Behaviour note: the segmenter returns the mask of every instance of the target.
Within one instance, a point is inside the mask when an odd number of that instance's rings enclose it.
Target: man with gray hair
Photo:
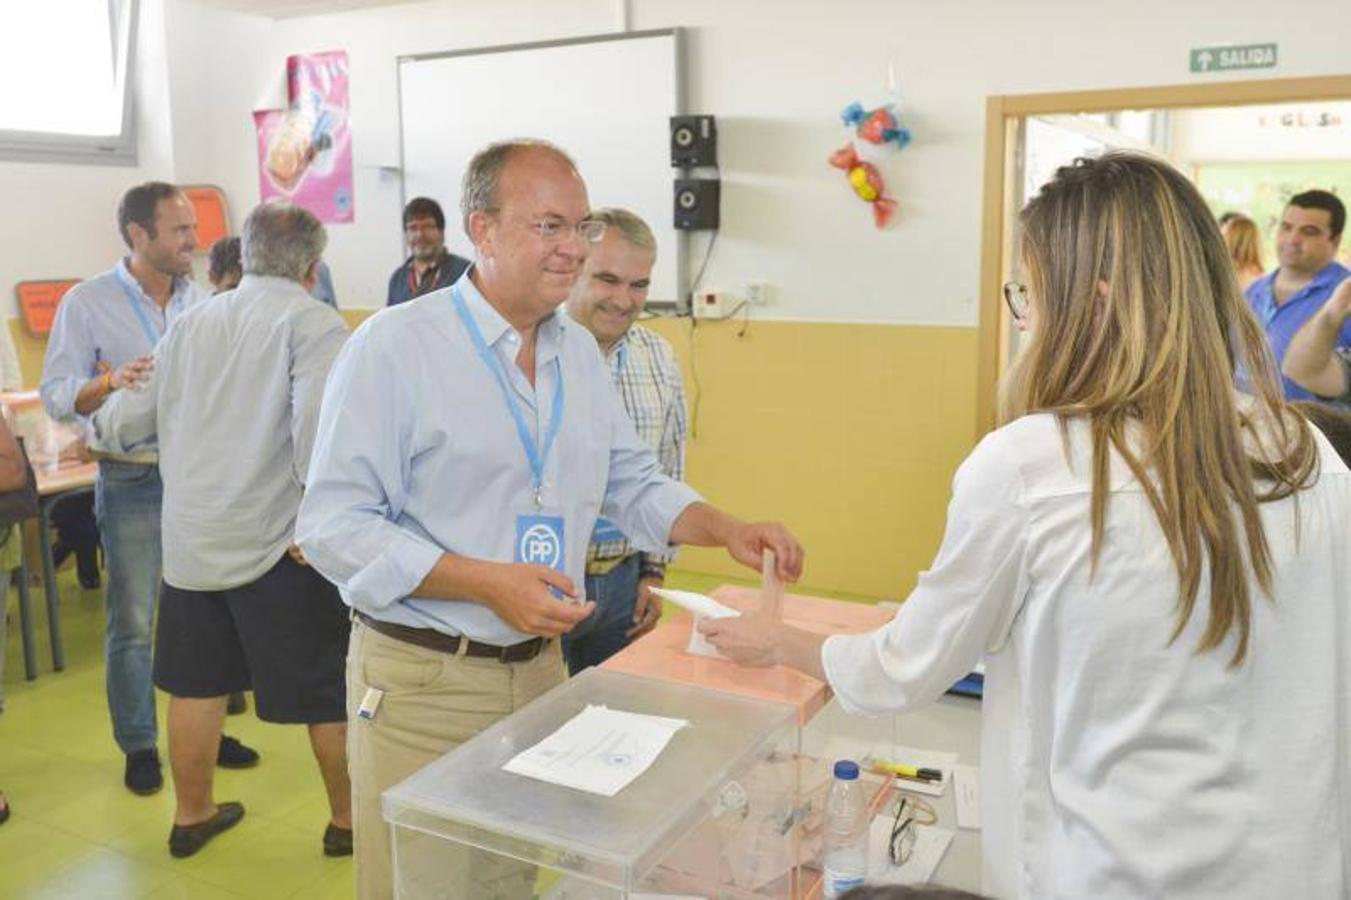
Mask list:
[[[593,246],[566,307],[569,317],[592,333],[602,352],[612,381],[640,438],[656,452],[663,471],[678,482],[683,477],[687,422],[683,379],[676,354],[666,338],[635,323],[646,305],[657,248],[655,236],[640,216],[619,207],[593,210],[590,218],[607,226],[602,239]],[[662,586],[671,551],[645,552],[635,549],[615,523],[602,517],[592,533],[587,558],[585,596],[598,605],[595,612],[562,638],[562,648],[570,674],[601,664],[633,640],[653,629],[661,616],[661,601],[650,589]]]
[[[264,203],[251,212],[241,234],[243,275],[238,287],[202,301],[181,316],[155,350],[152,374],[142,390],[116,393],[93,418],[98,445],[113,452],[157,436],[163,482],[163,584],[156,636],[153,682],[170,695],[167,730],[177,806],[168,846],[174,857],[189,856],[243,817],[242,804],[213,801],[212,774],[228,694],[252,688],[260,720],[306,724],[332,810],[322,846],[327,855],[351,854],[350,788],[346,773],[344,664],[348,630],[347,614],[335,589],[306,564],[293,544],[296,516],[305,484],[325,378],[348,333],[337,312],[309,297],[326,239],[323,227],[311,213],[287,203]]]

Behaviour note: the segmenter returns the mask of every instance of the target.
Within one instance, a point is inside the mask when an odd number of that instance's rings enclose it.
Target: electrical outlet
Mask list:
[[[722,292],[710,289],[698,291],[694,298],[692,310],[695,317],[700,318],[724,318],[727,314],[727,296]]]
[[[745,302],[751,306],[763,306],[770,304],[770,289],[768,283],[760,281],[747,282],[744,288]]]

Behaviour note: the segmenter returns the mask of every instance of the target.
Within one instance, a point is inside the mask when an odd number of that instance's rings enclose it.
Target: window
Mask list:
[[[23,160],[134,164],[137,156],[131,90],[137,0],[42,0],[38,2],[7,2],[0,5],[0,84],[7,85],[0,93],[0,157]]]

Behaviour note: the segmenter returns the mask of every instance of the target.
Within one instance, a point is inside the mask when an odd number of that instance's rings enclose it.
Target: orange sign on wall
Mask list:
[[[182,187],[183,193],[193,205],[197,220],[197,235],[200,249],[207,250],[217,239],[229,235],[228,211],[223,191],[219,188],[208,184]]]
[[[78,283],[80,279],[56,280],[20,282],[16,287],[17,300],[27,329],[34,337],[44,337],[49,335],[59,302],[69,288]]]

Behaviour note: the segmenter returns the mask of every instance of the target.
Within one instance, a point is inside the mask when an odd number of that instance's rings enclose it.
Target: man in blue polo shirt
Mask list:
[[[1247,299],[1264,326],[1278,365],[1282,363],[1292,339],[1302,326],[1321,309],[1336,288],[1351,272],[1335,260],[1346,219],[1345,205],[1333,194],[1318,189],[1291,196],[1276,234],[1278,269],[1254,282],[1247,291]],[[1314,399],[1315,395],[1283,375],[1284,391],[1288,399]],[[1338,347],[1351,347],[1351,326],[1350,322],[1342,329],[1337,342]]]

